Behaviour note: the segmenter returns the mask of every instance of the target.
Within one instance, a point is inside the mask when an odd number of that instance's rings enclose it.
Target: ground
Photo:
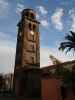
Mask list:
[[[0,96],[0,100],[41,100],[37,98],[28,98],[18,97],[20,98],[14,97],[4,96]]]

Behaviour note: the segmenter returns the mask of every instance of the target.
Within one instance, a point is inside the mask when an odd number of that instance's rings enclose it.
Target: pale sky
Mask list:
[[[52,63],[49,58],[50,53],[51,54],[63,62],[66,61],[75,59],[75,56],[72,55],[72,51],[66,55],[63,51],[63,53],[58,50],[59,45],[61,41],[64,41],[64,37],[70,30],[75,31],[75,0],[31,0],[31,3],[30,0],[0,0],[0,73],[4,73],[13,72],[14,70],[15,56],[16,46],[17,32],[17,28],[16,26],[20,19],[20,15],[21,11],[25,8],[32,8],[36,11],[37,15],[37,20],[39,20],[41,24],[40,25],[40,65],[41,67],[49,65],[53,64]]]

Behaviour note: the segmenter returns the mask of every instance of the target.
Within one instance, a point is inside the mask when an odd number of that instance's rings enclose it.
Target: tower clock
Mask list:
[[[18,24],[18,31],[17,42],[16,55],[15,68],[18,69],[22,67],[23,68],[32,68],[34,66],[35,68],[39,68],[40,66],[40,59],[39,44],[39,23],[36,19],[36,13],[31,9],[24,9],[22,12],[21,20]]]

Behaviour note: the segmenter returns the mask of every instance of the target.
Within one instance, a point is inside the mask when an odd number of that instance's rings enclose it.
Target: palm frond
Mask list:
[[[75,32],[70,31],[70,35],[69,33],[66,37],[65,35],[65,38],[67,41],[60,43],[60,45],[59,50],[60,50],[64,51],[66,48],[66,53],[73,49],[74,52],[75,50]]]
[[[75,38],[75,32],[70,31],[71,35]]]
[[[68,47],[66,51],[66,54],[73,48],[69,47]]]
[[[60,50],[64,51],[67,47],[68,48],[66,52],[70,51],[72,49],[70,48],[75,48],[75,44],[71,42],[62,42],[60,45],[59,50]]]
[[[66,40],[73,42],[75,42],[75,33],[71,31],[69,32],[71,33],[66,36],[65,37]]]

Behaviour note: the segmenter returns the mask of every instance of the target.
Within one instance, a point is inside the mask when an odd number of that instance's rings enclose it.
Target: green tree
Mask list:
[[[66,68],[62,67],[58,67],[56,70],[55,74],[58,76],[62,77],[63,78],[62,83],[63,86],[66,87],[72,87],[72,72],[71,72]]]
[[[3,76],[4,75],[0,74],[0,91],[2,89],[3,81]]]
[[[54,65],[57,64],[61,64],[62,62],[58,59],[52,55],[50,53],[49,57],[52,62]]]
[[[60,45],[59,50],[60,50],[64,51],[66,48],[66,53],[70,51],[70,50],[74,50],[75,52],[75,32],[70,31],[68,35],[65,36],[65,41],[60,43]]]

